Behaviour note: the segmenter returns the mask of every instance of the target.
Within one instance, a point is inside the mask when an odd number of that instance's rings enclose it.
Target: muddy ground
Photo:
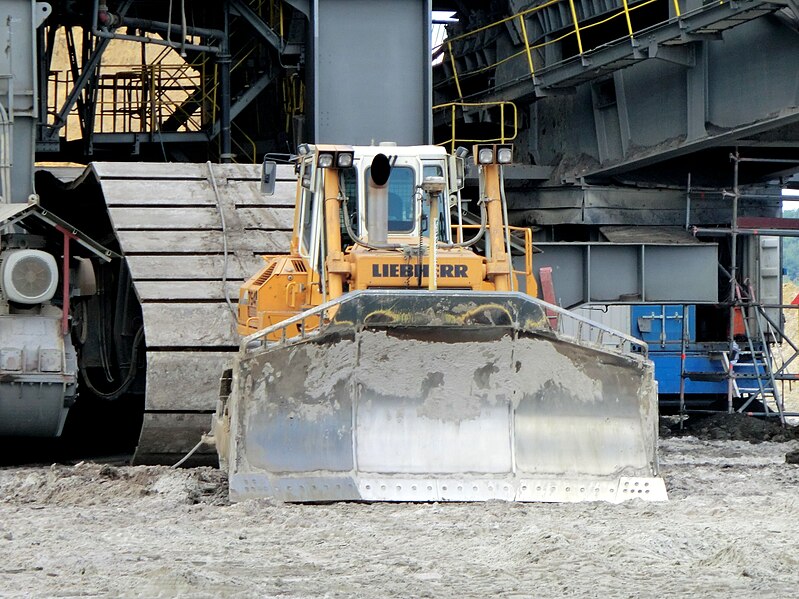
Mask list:
[[[799,449],[799,441],[757,443],[675,436],[661,441],[661,464],[671,499],[668,503],[584,504],[370,504],[290,505],[261,500],[228,505],[222,474],[212,469],[174,470],[163,467],[118,467],[85,463],[72,466],[0,469],[0,597],[486,597],[793,597],[799,595],[799,466],[785,463],[785,453]]]

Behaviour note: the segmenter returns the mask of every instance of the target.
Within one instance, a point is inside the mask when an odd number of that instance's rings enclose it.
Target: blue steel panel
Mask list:
[[[649,356],[655,366],[655,377],[658,382],[658,394],[680,394],[680,352],[650,352]],[[708,356],[700,354],[686,354],[686,370],[692,372],[723,372],[722,362],[718,360],[712,360]],[[686,378],[685,394],[727,394],[727,381],[693,381]]]
[[[650,352],[657,352],[665,348],[674,350],[680,348],[683,323],[683,305],[640,305],[632,307],[631,316],[631,327],[632,335],[646,341],[650,346]],[[687,342],[692,342],[696,340],[696,325],[695,306],[688,306],[688,331]],[[665,336],[662,328],[665,321]]]

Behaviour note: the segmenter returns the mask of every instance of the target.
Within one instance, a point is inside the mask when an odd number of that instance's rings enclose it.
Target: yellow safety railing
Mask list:
[[[212,105],[207,95],[197,98],[197,90],[203,87],[208,59],[191,63],[182,62],[170,48],[163,48],[155,55],[147,54],[140,63],[102,63],[98,77],[93,115],[93,131],[101,133],[154,133],[160,131],[163,123],[172,116],[178,116],[180,124],[176,131],[200,131],[208,119],[206,113]],[[73,79],[71,71],[52,70],[48,75],[48,122],[54,122],[57,114],[72,89]],[[78,118],[76,106],[69,115],[62,134],[68,139],[76,138],[81,132],[73,132]],[[197,102],[186,102],[194,96]],[[121,46],[128,42],[113,42]]]
[[[237,157],[234,161],[241,164],[257,164],[257,146],[255,141],[239,126],[233,121],[232,126],[235,133],[232,137],[232,143],[237,152],[235,152]]]
[[[444,59],[450,66],[452,75],[438,85],[453,83],[458,97],[464,99],[464,83],[466,79],[491,71],[504,64],[517,59],[524,60],[527,72],[532,79],[535,75],[536,69],[534,55],[546,47],[573,37],[578,55],[582,55],[612,40],[603,40],[586,47],[585,32],[623,17],[626,27],[626,35],[632,38],[641,31],[650,27],[655,23],[648,21],[637,28],[632,17],[637,10],[658,3],[663,5],[670,15],[669,20],[680,18],[683,13],[679,3],[687,0],[621,0],[621,6],[602,18],[598,15],[590,18],[581,20],[578,14],[578,6],[574,0],[549,0],[542,3],[481,27],[456,36],[445,39],[440,46],[434,49],[434,55],[446,52]],[[521,49],[492,63],[467,70],[458,69],[458,58],[455,49],[459,42],[500,27],[511,27],[516,25],[521,39]],[[536,13],[558,4],[564,5],[564,11],[571,16],[571,23],[566,23],[555,37],[547,38],[543,35],[535,39],[531,39],[528,33],[527,18]],[[723,3],[731,0],[719,0]]]
[[[437,142],[438,145],[449,146],[451,153],[455,151],[457,145],[461,143],[507,143],[515,139],[518,131],[518,114],[516,105],[512,102],[506,101],[498,102],[451,102],[433,106],[433,111],[446,111],[450,112],[451,137],[446,140]],[[498,124],[499,128],[498,135],[494,137],[477,139],[458,137],[457,132],[457,110],[465,111],[470,108],[480,110],[488,110],[495,109],[499,114]],[[512,122],[506,125],[510,117]],[[507,131],[509,126],[511,130]]]
[[[529,227],[524,227],[505,225],[504,227],[506,236],[510,236],[517,248],[520,245],[524,254],[524,269],[521,270],[513,268],[511,259],[511,273],[524,279],[526,290],[534,289],[536,285],[533,272],[533,262],[532,229]],[[476,231],[480,229],[480,225],[472,224],[452,224],[451,227],[456,233],[456,238],[458,242],[462,243],[465,238],[463,231],[468,230]],[[486,224],[486,230],[490,230],[490,225]]]

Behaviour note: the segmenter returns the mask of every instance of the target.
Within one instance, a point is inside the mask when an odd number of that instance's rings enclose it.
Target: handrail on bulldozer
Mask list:
[[[244,338],[241,348],[242,355],[248,355],[264,349],[303,341],[323,331],[325,326],[307,326],[308,320],[313,318],[322,323],[330,323],[329,313],[335,313],[343,304],[360,300],[358,299],[397,293],[397,290],[384,290],[366,289],[348,293],[261,330]],[[557,328],[552,328],[561,336],[578,341],[585,345],[598,347],[623,354],[635,354],[646,358],[648,354],[648,346],[646,342],[587,319],[561,307],[550,304],[521,292],[500,292],[503,297],[515,297],[538,305],[549,314],[557,318]],[[400,293],[429,295],[438,293],[445,295],[450,292],[436,292],[424,290],[404,290]],[[501,295],[497,292],[483,292],[471,291],[469,297],[489,297]],[[288,332],[291,326],[299,329],[298,333],[292,335]],[[571,323],[570,331],[566,332],[566,323]],[[269,340],[272,335],[278,335],[278,340]],[[519,328],[519,323],[513,323],[514,328]]]

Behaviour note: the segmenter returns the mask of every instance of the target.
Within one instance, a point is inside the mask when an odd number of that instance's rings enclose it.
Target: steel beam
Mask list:
[[[300,46],[296,44],[289,44],[270,28],[252,8],[247,3],[242,0],[228,0],[231,8],[231,12],[240,16],[252,27],[257,34],[281,54],[298,54],[300,50]]]
[[[671,245],[655,244],[580,243],[566,242],[536,242],[536,247],[543,251],[534,258],[534,271],[540,287],[539,274],[543,268],[551,268],[555,295],[558,305],[570,309],[586,303],[615,304],[670,303],[707,303],[714,304],[718,302],[718,248],[716,244],[704,243]]]
[[[237,98],[230,108],[230,116],[231,120],[236,118],[263,90],[267,88],[269,84],[273,81],[275,76],[272,72],[265,72],[251,85],[247,89],[244,93]],[[220,132],[220,122],[218,119],[214,124],[210,136],[211,139],[215,138]]]

